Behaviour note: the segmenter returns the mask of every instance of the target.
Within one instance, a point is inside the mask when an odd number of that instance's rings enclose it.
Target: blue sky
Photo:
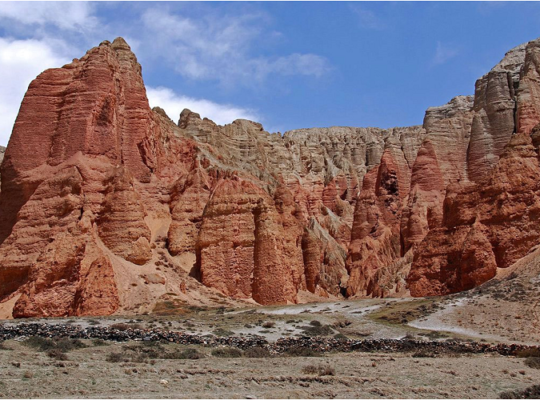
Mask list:
[[[270,131],[284,131],[303,127],[348,126],[377,126],[382,128],[421,124],[427,107],[444,104],[456,95],[473,94],[475,81],[499,61],[510,48],[540,36],[540,3],[462,2],[441,3],[421,2],[286,2],[196,3],[192,2],[46,3],[0,2],[0,132],[0,146],[7,143],[20,102],[30,81],[44,69],[63,65],[103,41],[123,36],[132,47],[143,67],[143,74],[151,104],[163,106],[175,122],[182,108],[187,107],[222,124],[239,117],[258,120]]]

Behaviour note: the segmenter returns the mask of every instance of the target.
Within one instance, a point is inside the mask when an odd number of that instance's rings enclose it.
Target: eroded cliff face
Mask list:
[[[520,133],[513,136],[502,154],[498,163],[484,182],[480,185],[473,184],[448,188],[444,204],[444,220],[442,226],[430,231],[428,235],[415,254],[413,266],[409,279],[411,294],[418,296],[446,294],[473,288],[495,276],[498,268],[507,268],[523,256],[540,241],[540,232],[538,225],[540,214],[540,197],[538,177],[540,170],[538,159],[538,147],[534,146],[530,134]]]
[[[416,296],[448,293],[473,287],[492,277],[497,268],[509,266],[537,242],[536,185],[532,177],[538,174],[537,116],[538,98],[538,41],[513,49],[493,70],[477,82],[475,97],[458,96],[446,105],[428,109],[422,126],[390,129],[337,127],[305,129],[270,135],[257,123],[240,119],[222,127],[186,109],[175,124],[160,108],[150,109],[138,61],[123,38],[111,43],[105,42],[65,67],[45,71],[32,82],[24,99],[1,169],[0,216],[0,306],[11,307],[14,317],[112,314],[116,312],[145,312],[164,301],[210,303],[221,298],[265,304],[296,303],[306,296],[337,297],[406,295],[409,289]]]
[[[387,141],[402,149],[402,162],[412,164],[425,132],[419,127],[384,130],[373,128],[334,128],[293,131],[284,136],[266,133],[260,124],[240,119],[222,127],[185,109],[176,125],[160,108],[150,110],[138,61],[122,38],[103,43],[62,68],[44,71],[30,86],[21,107],[2,166],[2,191],[0,197],[0,298],[3,304],[12,304],[14,317],[109,314],[118,311],[139,312],[151,310],[156,303],[174,294],[187,303],[218,295],[263,304],[296,303],[300,292],[309,292],[323,297],[344,295],[349,275],[345,267],[356,201],[365,174],[379,163]]]
[[[2,146],[0,146],[0,166],[2,162],[4,157],[4,154],[6,150],[6,148]],[[0,191],[1,189],[1,173],[0,175]]]
[[[476,82],[475,97],[456,97],[446,105],[428,109],[424,121],[425,138],[408,175],[402,172],[399,151],[388,149],[377,170],[368,174],[357,203],[347,264],[350,273],[348,295],[384,296],[403,293],[407,286],[413,296],[440,295],[470,289],[493,277],[498,268],[506,268],[526,253],[538,240],[534,224],[516,220],[536,221],[534,183],[526,178],[534,175],[535,150],[524,142],[539,121],[537,92],[540,88],[538,77],[538,48],[540,40],[513,48],[496,67]],[[517,176],[513,183],[507,179],[512,175]],[[459,219],[472,214],[469,219]]]
[[[512,50],[493,70],[478,81],[476,87],[473,122],[468,157],[468,173],[471,181],[460,181],[446,187],[441,223],[435,224],[417,248],[408,280],[412,296],[438,295],[457,292],[475,287],[495,276],[498,268],[506,268],[528,253],[531,248],[538,244],[538,191],[537,187],[538,159],[537,125],[540,121],[540,116],[537,111],[540,82],[538,78],[538,51],[540,40],[535,40]]]

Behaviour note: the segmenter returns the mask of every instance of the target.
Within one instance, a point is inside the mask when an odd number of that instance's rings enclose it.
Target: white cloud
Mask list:
[[[431,62],[432,65],[440,65],[445,63],[459,54],[458,50],[450,46],[444,45],[440,42],[437,42],[436,52]]]
[[[0,38],[0,76],[2,80],[2,87],[0,91],[0,108],[2,111],[0,114],[0,145],[6,145],[10,136],[22,100],[30,82],[40,73],[48,68],[55,67],[59,67],[70,61],[58,55],[50,45],[46,42],[32,39],[26,40],[17,40]]]
[[[197,99],[177,94],[169,88],[163,87],[147,87],[147,95],[151,107],[159,106],[164,109],[169,117],[177,123],[181,111],[186,108],[201,115],[202,118],[206,117],[221,125],[230,123],[236,119],[246,119],[256,121],[259,119],[258,115],[253,111],[232,105],[226,104],[220,104],[204,99]]]
[[[254,55],[256,48],[265,37],[261,15],[221,16],[217,17],[209,15],[199,19],[194,19],[169,13],[162,9],[149,9],[143,13],[142,20],[152,39],[146,49],[147,53],[152,53],[156,57],[165,59],[183,76],[197,80],[216,80],[226,84],[258,84],[272,74],[287,75],[299,75],[319,77],[331,69],[327,59],[314,54],[294,54],[270,57]]]
[[[195,16],[169,12],[170,5],[142,7],[136,9],[141,19],[138,24],[121,20],[109,23],[99,18],[96,12],[101,5],[97,3],[73,2],[2,2],[0,6],[0,25],[6,33],[0,39],[0,75],[2,82],[0,93],[0,145],[6,145],[22,100],[29,84],[39,73],[48,68],[62,66],[102,40],[120,35],[126,38],[145,66],[153,61],[164,62],[183,76],[195,80],[216,81],[223,85],[232,87],[245,86],[258,87],[278,76],[305,76],[319,78],[333,69],[326,58],[310,53],[268,53],[262,49],[283,39],[280,33],[268,29],[268,16],[263,13],[242,13],[231,15],[218,15],[212,8],[202,16]],[[221,104],[205,99],[189,98],[162,87],[147,89],[152,105],[161,105],[175,120],[185,106],[221,124],[229,123],[235,119],[242,118],[260,121],[260,117],[252,110],[229,104]]]
[[[90,3],[82,2],[2,2],[0,9],[0,18],[5,19],[10,19],[19,23],[31,25],[33,24],[42,25],[50,24],[62,29],[70,30],[91,28],[97,26],[97,18],[92,15],[92,7]]]
[[[361,27],[368,29],[376,30],[380,30],[385,28],[386,26],[374,12],[365,9],[356,5],[351,5],[351,8],[358,17],[359,22]]]
[[[296,53],[288,56],[280,57],[276,60],[272,62],[268,62],[268,68],[272,71],[286,75],[302,75],[319,77],[329,71],[329,66],[325,58],[319,56],[314,54],[298,54]]]

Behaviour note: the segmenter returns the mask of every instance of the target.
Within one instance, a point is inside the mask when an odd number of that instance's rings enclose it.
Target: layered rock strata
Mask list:
[[[283,135],[266,133],[260,124],[240,119],[222,127],[185,109],[177,125],[160,109],[149,109],[139,63],[124,40],[120,38],[111,43],[105,42],[62,68],[44,71],[30,86],[21,107],[1,170],[3,179],[0,200],[0,298],[13,306],[14,317],[35,316],[108,314],[120,310],[143,310],[144,302],[155,303],[167,293],[175,293],[189,301],[199,297],[205,286],[229,297],[266,304],[296,303],[301,290],[324,296],[341,296],[348,282],[345,261],[350,240],[354,206],[365,174],[378,163],[388,140],[399,143],[411,163],[422,140],[423,130],[419,127],[384,130],[373,128],[332,128],[294,131]]]
[[[4,154],[6,150],[6,148],[2,146],[0,146],[0,166],[2,162],[4,157]],[[0,176],[0,189],[1,187],[1,174]]]
[[[474,113],[468,157],[469,183],[463,181],[446,187],[441,224],[436,224],[417,248],[408,281],[412,296],[439,295],[470,289],[494,277],[498,268],[508,268],[539,242],[538,232],[537,190],[538,158],[537,125],[540,121],[540,116],[537,112],[540,83],[538,79],[538,51],[540,40],[535,40],[512,50],[493,70],[478,81],[476,87]]]
[[[305,292],[322,298],[337,297],[406,295],[409,289],[414,296],[445,294],[474,287],[493,276],[495,269],[508,267],[538,242],[535,177],[538,173],[538,92],[538,40],[511,50],[497,66],[477,82],[475,96],[458,96],[443,106],[428,109],[422,126],[389,129],[337,127],[294,130],[281,135],[267,133],[259,123],[239,119],[223,127],[186,109],[175,124],[161,108],[150,109],[138,61],[123,38],[110,43],[106,41],[64,67],[45,71],[31,83],[20,110],[1,168],[0,217],[0,301],[15,317],[106,314],[150,311],[162,301],[198,302],[226,298],[262,304],[298,303]]]

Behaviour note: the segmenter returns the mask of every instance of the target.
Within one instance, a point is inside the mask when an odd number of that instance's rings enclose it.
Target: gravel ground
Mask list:
[[[503,392],[528,389],[540,381],[540,370],[527,367],[522,358],[498,354],[457,354],[440,349],[436,344],[464,343],[473,346],[488,346],[492,343],[505,349],[512,344],[538,344],[532,336],[506,337],[502,328],[492,332],[483,325],[467,324],[464,318],[455,323],[447,318],[456,308],[462,312],[470,306],[469,301],[433,299],[372,299],[297,305],[288,307],[226,308],[193,307],[178,314],[163,315],[115,316],[96,318],[57,318],[1,321],[3,335],[15,330],[18,334],[4,337],[9,340],[0,341],[0,398],[336,398],[496,398]],[[35,331],[20,335],[31,324],[37,325],[42,337],[84,330],[103,333],[104,341],[81,339],[84,345],[70,349],[38,349],[27,340]],[[390,352],[382,353],[369,347],[372,352],[340,352],[345,348],[332,345],[327,349],[339,349],[315,354],[296,353],[292,357],[285,349],[300,340],[304,343],[324,343],[390,342]],[[238,358],[224,358],[213,353],[222,343],[234,344],[242,356]],[[116,326],[124,333],[145,331],[143,335],[153,337],[150,341],[136,335],[141,341],[117,342]],[[181,343],[159,343],[152,341],[169,331],[186,333]],[[245,343],[260,341],[268,351],[250,359]],[[405,349],[397,345],[404,339],[435,344]],[[305,338],[313,331],[324,336],[322,340]],[[199,359],[187,359],[183,354],[196,354]],[[224,355],[235,355],[225,350]]]
[[[149,359],[115,362],[107,361],[111,353],[129,355],[139,348],[144,348],[144,343],[132,343],[96,345],[90,340],[83,341],[87,347],[72,350],[64,354],[67,360],[56,359],[21,342],[10,340],[3,343],[4,350],[0,350],[0,398],[93,398],[335,398],[496,398],[503,391],[524,389],[540,381],[540,370],[527,367],[520,358],[491,355],[473,355],[429,357],[414,356],[410,353],[385,354],[379,353],[331,353],[318,357],[220,358],[212,355],[212,349],[193,346],[204,358],[192,360],[176,359]],[[163,353],[186,350],[186,346],[164,343],[158,350]]]

